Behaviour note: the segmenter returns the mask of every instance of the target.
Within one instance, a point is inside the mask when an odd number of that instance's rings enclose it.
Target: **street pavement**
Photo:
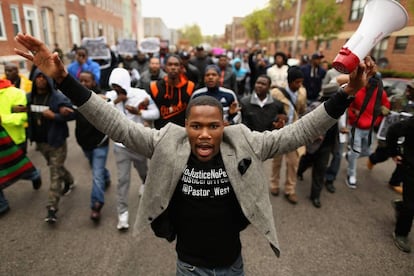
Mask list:
[[[29,181],[20,181],[5,190],[12,210],[0,218],[0,275],[157,275],[175,275],[175,244],[156,238],[149,229],[139,243],[132,235],[132,231],[120,232],[116,229],[117,220],[116,209],[116,170],[112,144],[107,165],[112,174],[112,185],[106,193],[106,200],[100,224],[96,225],[89,219],[90,211],[89,206],[91,186],[91,174],[88,164],[75,140],[73,130],[74,122],[70,122],[71,135],[68,141],[68,155],[66,166],[76,178],[77,186],[68,196],[62,197],[59,208],[57,225],[51,226],[44,222],[49,182],[49,171],[43,158],[35,149],[34,145],[29,145],[29,157],[42,170],[43,184],[40,190],[34,191]],[[393,243],[392,234],[395,222],[395,215],[390,202],[400,196],[388,188],[387,181],[394,167],[392,160],[376,165],[372,171],[365,169],[366,158],[360,158],[358,166],[358,189],[352,190],[345,185],[346,161],[342,160],[342,166],[335,185],[338,190],[333,195],[324,190],[321,196],[322,208],[315,209],[308,198],[310,191],[310,169],[304,175],[304,180],[297,183],[298,205],[292,205],[282,196],[271,198],[281,251],[281,257],[277,258],[264,238],[250,225],[241,235],[246,275],[394,275],[409,276],[414,274],[414,254],[406,254],[397,249]],[[139,201],[138,191],[140,183],[137,173],[133,171],[129,197],[130,225],[134,224]],[[269,176],[271,161],[266,161],[264,165]],[[412,245],[414,249],[414,237],[411,233]]]

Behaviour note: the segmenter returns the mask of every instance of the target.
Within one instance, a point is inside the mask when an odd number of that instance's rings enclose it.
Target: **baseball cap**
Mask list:
[[[318,52],[316,52],[312,54],[311,59],[319,59],[324,57],[324,55]]]
[[[181,51],[179,55],[181,59],[189,59],[190,58],[190,54],[186,51]]]

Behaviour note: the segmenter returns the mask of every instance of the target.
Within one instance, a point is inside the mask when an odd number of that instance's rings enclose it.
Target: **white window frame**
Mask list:
[[[378,61],[380,58],[385,57],[386,52],[388,48],[389,40],[389,36],[388,36],[384,38],[376,45],[374,47],[371,51],[371,55]]]
[[[77,44],[79,47],[81,44],[80,25],[80,21],[78,16],[74,14],[71,14],[69,15],[70,27],[72,42],[73,44]]]
[[[23,5],[24,17],[26,33],[28,33],[33,36],[39,38],[41,38],[40,35],[38,17],[37,10],[35,7],[26,5]],[[33,23],[32,28],[33,26],[33,30],[31,30],[30,26],[30,22],[31,22]],[[29,12],[33,12],[33,17],[29,16]],[[33,33],[30,32],[33,31]]]
[[[17,33],[13,34],[16,35],[21,32],[22,32],[22,28],[20,20],[20,16],[19,9],[17,5],[10,5],[11,19],[13,27],[13,31],[15,31],[14,26],[18,27],[17,28]],[[15,15],[16,19],[16,21],[13,20],[13,15]]]
[[[397,36],[395,39],[393,51],[396,52],[402,52],[406,51],[409,44],[409,36]],[[401,42],[402,41],[404,42]],[[404,47],[401,47],[402,46]]]
[[[42,26],[43,40],[46,45],[51,45],[51,39],[52,39],[49,34],[50,34],[50,28],[51,24],[49,21],[49,10],[45,8],[42,8],[40,12],[41,13],[41,17],[43,28]]]
[[[6,28],[5,27],[3,13],[2,6],[0,3],[0,40],[7,40]]]
[[[361,20],[363,16],[364,8],[367,2],[367,0],[352,0],[351,7],[351,9],[349,19],[350,22],[360,21]]]

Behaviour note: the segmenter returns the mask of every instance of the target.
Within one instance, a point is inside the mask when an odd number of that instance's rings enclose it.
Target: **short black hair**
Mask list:
[[[275,61],[277,56],[281,56],[283,60],[284,64],[287,64],[288,57],[287,56],[285,53],[278,51],[280,52],[276,52],[274,55],[274,59]]]
[[[304,77],[304,75],[300,67],[296,66],[291,66],[288,70],[288,78],[287,76],[288,82],[289,84],[296,80],[297,79],[303,79]]]
[[[77,52],[81,50],[85,51],[85,52],[88,57],[88,49],[86,47],[82,46],[76,48],[76,53],[79,53]]]
[[[170,54],[166,59],[166,63],[168,62],[170,58],[176,58],[179,62],[181,66],[183,64],[182,60],[180,56],[176,54]]]
[[[92,71],[86,70],[82,70],[81,73],[85,73],[91,76],[91,78],[95,81],[96,81],[95,76]]]
[[[256,80],[256,82],[258,78],[264,78],[268,80],[269,86],[270,86],[272,82],[271,78],[267,75],[266,74],[262,74],[258,76]]]
[[[191,99],[186,109],[185,116],[186,120],[189,117],[190,111],[192,107],[197,106],[204,106],[202,105],[216,107],[218,108],[220,112],[222,117],[223,117],[224,112],[223,111],[223,107],[221,103],[215,98],[211,96],[203,95]]]

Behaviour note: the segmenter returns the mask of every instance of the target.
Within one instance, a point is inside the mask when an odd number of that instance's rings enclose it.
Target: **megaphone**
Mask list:
[[[341,49],[335,58],[332,65],[335,69],[342,73],[348,74],[357,68],[358,64],[368,55],[372,48],[386,36],[391,33],[405,27],[408,21],[408,13],[401,4],[393,0],[368,0],[368,1],[364,9],[363,17],[357,30]]]

